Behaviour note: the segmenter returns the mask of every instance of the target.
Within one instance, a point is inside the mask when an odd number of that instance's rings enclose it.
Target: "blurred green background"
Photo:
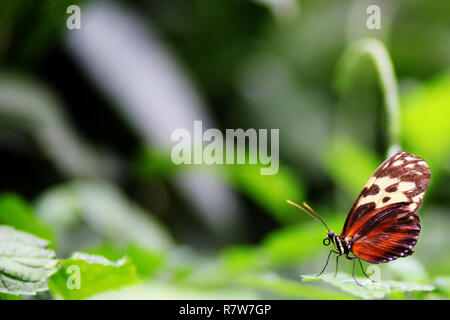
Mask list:
[[[447,299],[450,295],[449,211],[450,207],[450,4],[446,1],[229,0],[223,1],[200,0],[130,1],[4,0],[0,5],[0,222],[49,240],[61,258],[68,258],[73,251],[94,253],[115,261],[127,255],[130,265],[112,286],[94,276],[82,292],[60,292],[50,282],[50,292],[41,294],[41,298],[156,299],[350,299],[367,298],[408,299]],[[329,250],[321,245],[326,231],[309,217],[285,203],[285,199],[308,202],[336,233],[340,233],[348,210],[370,175],[395,147],[424,158],[431,168],[432,179],[419,213],[423,230],[413,256],[380,266],[382,289],[360,288],[344,277],[351,272],[351,262],[340,259],[341,278],[302,282],[301,276],[319,273]],[[177,128],[192,129],[194,119],[216,128],[280,128],[280,171],[274,176],[261,176],[256,165],[202,166],[175,166],[170,159],[170,133]],[[374,3],[381,8],[381,30],[370,30],[366,27],[367,7]],[[81,30],[67,30],[68,5],[81,6]],[[330,261],[329,272],[334,272],[334,260]]]

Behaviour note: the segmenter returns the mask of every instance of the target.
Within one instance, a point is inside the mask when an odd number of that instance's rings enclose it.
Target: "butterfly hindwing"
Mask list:
[[[340,237],[351,244],[353,253],[358,257],[369,262],[376,263],[388,262],[396,258],[411,254],[416,243],[420,230],[420,220],[416,213],[422,202],[424,194],[430,179],[430,170],[424,160],[411,154],[400,151],[382,163],[366,184],[350,210]]]
[[[399,204],[395,204],[375,211],[364,227],[359,230],[352,238],[352,250],[355,256],[372,263],[378,263],[389,262],[399,257],[403,257],[414,253],[413,248],[417,242],[421,227],[419,216],[409,209],[407,205]]]

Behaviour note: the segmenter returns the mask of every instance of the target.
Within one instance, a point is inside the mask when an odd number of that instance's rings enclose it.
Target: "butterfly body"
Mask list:
[[[345,254],[347,257],[351,250],[351,244],[346,241],[348,240],[343,239],[338,235],[336,235],[333,231],[329,231],[327,232],[327,236],[328,237],[323,240],[324,245],[328,246],[331,243],[333,243],[337,250],[340,255]]]

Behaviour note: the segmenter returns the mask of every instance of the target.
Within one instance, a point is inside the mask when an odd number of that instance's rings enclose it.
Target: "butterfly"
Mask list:
[[[332,254],[336,254],[336,276],[338,268],[338,258],[343,255],[348,259],[353,261],[353,277],[356,283],[361,286],[355,277],[355,263],[359,261],[363,274],[371,280],[364,270],[361,260],[376,264],[386,263],[401,257],[405,257],[414,253],[413,248],[416,244],[421,230],[420,220],[417,212],[422,203],[425,192],[430,180],[430,169],[424,160],[407,152],[399,151],[382,163],[367,182],[353,204],[347,217],[340,235],[335,234],[325,223],[313,209],[305,203],[301,206],[289,200],[287,202],[301,209],[327,229],[327,235],[323,242],[326,247],[332,243],[336,247],[329,252],[325,265],[322,270],[317,276],[321,275],[325,270]]]

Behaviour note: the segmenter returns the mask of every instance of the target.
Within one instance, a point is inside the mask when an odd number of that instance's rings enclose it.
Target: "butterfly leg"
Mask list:
[[[376,282],[376,281],[370,278],[366,273],[364,269],[360,259],[358,258],[359,263],[361,267],[361,269],[363,273],[370,281],[375,282]]]
[[[330,250],[330,251],[327,258],[326,262],[321,272],[317,275],[314,277],[319,277],[325,270],[328,264],[330,257],[333,252],[337,254],[341,254],[340,253],[334,250]]]
[[[359,286],[364,287],[364,285],[361,285],[356,279],[355,275],[355,271],[356,259],[360,260],[359,259],[359,258],[355,256],[356,257],[350,257],[348,253],[346,254],[346,258],[353,261],[353,278],[354,280]]]
[[[340,260],[338,260],[341,255],[342,254],[338,254],[337,256],[336,254],[336,267],[334,277],[336,277],[338,272],[338,261]]]
[[[361,284],[356,280],[355,273],[355,269],[356,259],[354,259],[353,262],[353,278],[356,283],[361,287],[363,287],[365,286]]]

